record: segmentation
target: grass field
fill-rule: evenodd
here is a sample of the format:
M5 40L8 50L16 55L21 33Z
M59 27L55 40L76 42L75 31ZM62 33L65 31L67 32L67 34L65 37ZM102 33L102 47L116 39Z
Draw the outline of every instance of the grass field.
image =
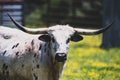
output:
M99 48L99 47L101 43L101 35L97 35L99 36L84 36L84 40L76 43L75 42L71 42L69 53L68 59L62 75L61 80L120 80L120 49L117 48L106 50Z

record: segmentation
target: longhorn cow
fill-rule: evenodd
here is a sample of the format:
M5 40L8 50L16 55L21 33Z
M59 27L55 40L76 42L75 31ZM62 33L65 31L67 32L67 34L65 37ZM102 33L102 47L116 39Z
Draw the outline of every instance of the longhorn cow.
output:
M16 29L13 29L5 27L0 26L0 80L59 80L61 74L63 69L63 67L67 59L68 52L69 46L70 41L76 41L74 42L80 41L84 38L80 35L78 34L87 35L92 35L99 34L107 30L112 24L112 23L109 25L100 29L94 30L90 30L78 28L74 28L69 26L70 25L58 25L47 28L39 28L35 29L27 28L21 25L17 22L8 14L8 15L12 21L20 30Z

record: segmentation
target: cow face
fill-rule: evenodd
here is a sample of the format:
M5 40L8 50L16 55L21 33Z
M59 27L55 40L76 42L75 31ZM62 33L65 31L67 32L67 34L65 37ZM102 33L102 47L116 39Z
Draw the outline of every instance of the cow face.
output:
M45 41L51 41L51 46L53 53L52 51L53 54L52 55L56 61L57 60L59 62L63 62L67 59L67 55L69 47L69 44L70 40L73 41L77 42L78 41L82 40L83 38L83 37L77 34L72 27L67 26L69 25L61 26L57 25L57 26L50 27L48 31L48 35L44 35L40 36L40 38L38 39Z

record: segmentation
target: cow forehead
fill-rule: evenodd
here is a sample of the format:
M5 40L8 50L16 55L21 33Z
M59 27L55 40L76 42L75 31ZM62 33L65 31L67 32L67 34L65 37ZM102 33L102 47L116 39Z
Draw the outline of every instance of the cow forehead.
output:
M63 35L61 34L68 35L72 35L75 31L73 30L75 29L71 27L68 25L55 25L57 26L50 27L48 33L50 34L57 35L61 35L59 34Z

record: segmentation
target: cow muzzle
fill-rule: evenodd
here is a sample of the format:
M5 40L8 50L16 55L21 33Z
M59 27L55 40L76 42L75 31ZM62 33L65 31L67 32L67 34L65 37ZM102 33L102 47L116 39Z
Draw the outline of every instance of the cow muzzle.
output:
M63 62L67 60L67 55L64 53L56 53L55 57L55 61L56 60L59 62Z

